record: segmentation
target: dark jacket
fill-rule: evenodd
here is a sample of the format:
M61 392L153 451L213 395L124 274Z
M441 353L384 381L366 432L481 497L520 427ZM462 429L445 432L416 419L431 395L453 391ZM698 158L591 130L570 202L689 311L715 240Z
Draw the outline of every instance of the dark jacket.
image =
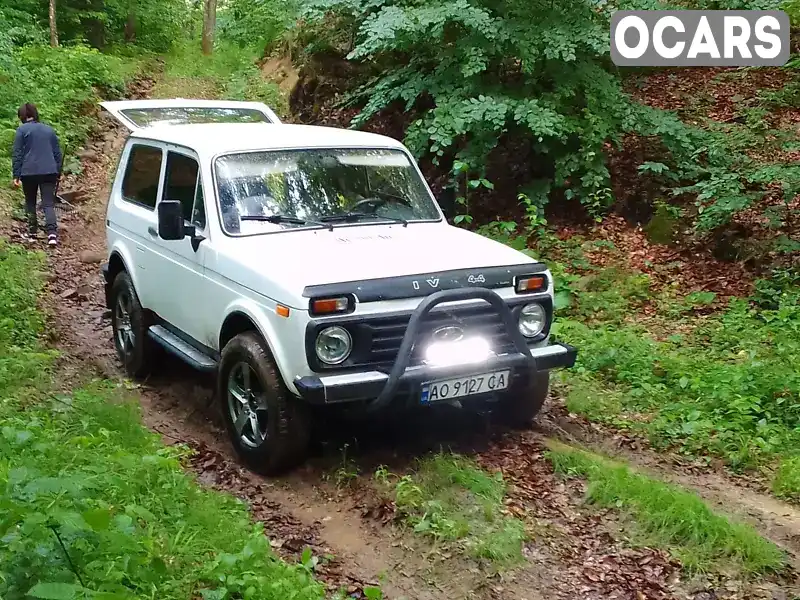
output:
M49 126L40 122L30 121L21 125L17 130L13 145L12 160L12 170L14 179L28 176L61 174L63 157L58 138L54 130Z

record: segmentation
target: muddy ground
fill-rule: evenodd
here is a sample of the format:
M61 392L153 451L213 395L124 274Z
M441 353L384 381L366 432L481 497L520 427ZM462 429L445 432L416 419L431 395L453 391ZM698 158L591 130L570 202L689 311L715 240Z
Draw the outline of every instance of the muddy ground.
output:
M754 525L761 533L786 549L795 567L800 549L800 512L762 493L758 482L740 481L717 469L650 452L645 443L585 422L567 413L558 397L553 397L534 431L512 433L496 429L482 416L449 409L412 416L390 426L322 427L312 458L304 467L284 478L266 479L242 469L232 452L218 417L210 380L169 358L156 376L138 384L145 423L168 443L185 443L197 451L190 465L202 483L233 493L248 502L255 518L263 522L277 554L293 561L309 546L320 559L317 576L333 589L343 588L356 597L362 597L364 586L380 584L386 598L432 599L601 599L790 599L800 592L791 575L748 583L719 574L687 581L678 564L661 550L628 547L624 524L614 512L598 512L583 504L583 483L557 479L543 453L548 437L600 449L697 492L716 507ZM507 510L525 520L533 537L524 550L526 564L510 572L498 574L487 565L455 556L409 534L395 521L393 505L375 494L369 480L377 465L385 464L395 473L410 470L416 457L442 446L470 454L484 467L501 470L510 484ZM63 351L59 372L64 387L92 372L115 379L122 376L114 351L98 264L105 259L105 213L109 183L126 133L103 117L82 154L82 174L66 178L62 188L75 207L60 217L61 247L50 252L46 303L53 322L52 343ZM145 79L132 86L130 97L148 97L154 81ZM345 462L360 474L343 485L335 473ZM19 231L8 231L13 240Z

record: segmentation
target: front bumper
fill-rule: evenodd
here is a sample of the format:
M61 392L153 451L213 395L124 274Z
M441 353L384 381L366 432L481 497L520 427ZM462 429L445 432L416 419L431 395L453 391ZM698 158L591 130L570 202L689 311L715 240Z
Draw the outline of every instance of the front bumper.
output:
M379 371L364 371L354 373L320 376L310 376L299 378L294 382L303 399L314 404L330 404L374 399L378 397L389 379L389 374ZM463 376L467 376L509 368L522 370L529 368L526 360L516 354L499 356L495 359L477 365L442 367L414 366L408 367L399 380L397 393L412 393L420 388L424 382ZM577 356L577 349L566 344L558 343L549 346L531 349L530 353L536 361L536 369L541 371L573 367Z
M367 410L376 411L386 406L397 396L418 394L423 383L439 380L480 374L503 369L512 369L512 376L531 372L573 367L577 356L577 350L569 345L559 343L531 349L519 330L510 310L501 297L491 290L480 288L444 290L427 297L412 314L395 362L390 371L372 370L338 374L298 377L294 383L299 393L308 402L314 404L330 404L357 401L368 401ZM480 299L489 303L501 317L508 333L514 343L514 351L492 357L483 362L450 366L410 365L412 352L424 318L436 305L447 302Z

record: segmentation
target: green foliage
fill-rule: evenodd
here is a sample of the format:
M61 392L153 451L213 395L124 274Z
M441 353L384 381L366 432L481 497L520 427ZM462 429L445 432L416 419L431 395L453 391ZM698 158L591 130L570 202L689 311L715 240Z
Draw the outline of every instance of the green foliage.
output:
M607 13L592 2L554 3L542 0L531 3L515 0L500 5L484 0L444 0L422 3L411 0L314 0L304 15L314 23L335 18L339 29L349 27L355 43L347 57L371 66L373 77L355 91L351 99L365 104L353 124L358 127L384 108L398 102L407 110L430 104L409 127L405 140L417 155L431 153L436 159L454 156L483 178L486 158L506 132L527 136L554 189L562 189L567 197L577 196L593 213L602 210L611 202L603 144L618 141L622 133L650 120L624 96L616 76L607 70L608 34Z
M183 37L192 20L192 13L189 3L180 0L59 0L56 4L57 29L60 43L67 45L82 43L100 49L126 44L134 43L137 47L154 52L166 52L174 41ZM36 41L49 42L48 25L48 3L40 0L15 0L14 7L0 6L0 13L6 13L13 24L36 29ZM19 41L35 41L31 38Z
M0 531L4 543L0 551L0 595L8 600L24 598L33 587L37 598L91 598L100 594L105 598L153 597L183 599L201 594L204 598L323 598L322 589L301 566L288 566L274 556L261 526L253 525L245 506L232 497L205 490L184 473L180 463L187 451L181 447L166 448L139 424L138 405L131 401L119 401L121 390L108 385L94 385L63 398L57 405L19 410L7 403L2 409L3 429L0 438L0 485L2 489Z
M298 0L229 0L219 11L217 29L220 39L240 46L244 48L254 48L260 53L270 48L279 40L286 30L292 27L298 13Z
M489 560L500 566L516 563L522 559L522 544L527 536L522 521L503 513L505 485L500 473L490 475L463 457L447 454L437 454L421 461L413 475L395 476L380 468L376 473L376 481L393 495L397 508L416 532L444 542L457 543L468 555Z
M13 37L0 30L0 175L5 179L11 176L10 154L14 133L19 123L16 112L18 107L25 102L37 104L42 120L55 127L67 155L75 150L85 139L93 122L91 116L99 99L97 91L102 90L107 98L122 94L126 77L131 74L131 68L121 60L81 45L59 48L35 44L17 47Z
M714 512L695 494L632 471L628 467L580 450L559 444L552 444L548 456L553 463L556 472L568 477L581 476L588 480L587 500L602 507L620 509L636 522L643 543L667 548L690 570L706 570L724 559L731 560L747 573L760 573L783 570L786 556L773 544L762 538L749 526L732 522Z
M106 383L96 383L67 395L49 396L44 383L52 359L37 342L44 323L36 308L44 257L0 243L0 521L0 598L18 600L30 597L56 600L160 598L180 600L199 597L210 599L322 599L324 589L310 576L310 558L297 566L289 566L275 557L260 525L254 525L244 504L232 497L204 489L183 471L182 462L189 452L184 447L163 447L158 438L140 425L138 403L125 397L125 389Z
M578 199L596 220L614 203L607 165L608 152L629 133L657 141L663 159L639 164L639 173L660 185L669 197L695 195L695 210L686 214L701 235L727 226L737 215L757 204L779 182L783 206L768 210L772 228L780 229L797 220L797 209L789 205L800 189L800 170L793 164L765 162L750 155L749 150L763 148L767 137L777 137L766 125L764 105L743 107L746 124L686 125L674 113L639 105L622 91L620 73L609 66L608 16L617 8L663 8L668 4L725 8L778 7L775 0L716 0L669 3L640 1L604 4L586 0L564 3L514 0L499 4L485 0L439 0L422 3L415 0L314 0L304 9L305 27L314 39L307 52L337 52L360 64L362 73L345 100L362 108L351 124L359 128L388 107L414 114L404 139L417 156L429 155L446 169L453 163L451 186L483 188L490 156L508 160L501 152L505 137L524 140L532 152L532 178L547 182L546 197ZM468 193L461 193L462 212L456 216L457 224L472 224ZM740 144L745 136L750 138L747 149ZM478 197L492 199L491 192Z

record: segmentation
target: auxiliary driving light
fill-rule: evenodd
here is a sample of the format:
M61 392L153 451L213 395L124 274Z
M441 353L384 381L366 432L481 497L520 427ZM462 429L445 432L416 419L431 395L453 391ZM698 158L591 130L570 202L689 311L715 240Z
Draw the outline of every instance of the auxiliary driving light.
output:
M425 361L429 364L436 366L451 366L483 362L491 355L491 346L485 338L479 337L471 337L456 341L450 341L432 342L425 350Z
M352 338L347 330L339 326L332 326L324 329L318 334L315 345L317 357L324 363L330 365L335 365L344 362L348 357L352 349Z
M544 330L546 323L546 313L542 305L536 303L532 303L524 306L520 311L518 323L519 330L525 337L532 338L537 336Z

